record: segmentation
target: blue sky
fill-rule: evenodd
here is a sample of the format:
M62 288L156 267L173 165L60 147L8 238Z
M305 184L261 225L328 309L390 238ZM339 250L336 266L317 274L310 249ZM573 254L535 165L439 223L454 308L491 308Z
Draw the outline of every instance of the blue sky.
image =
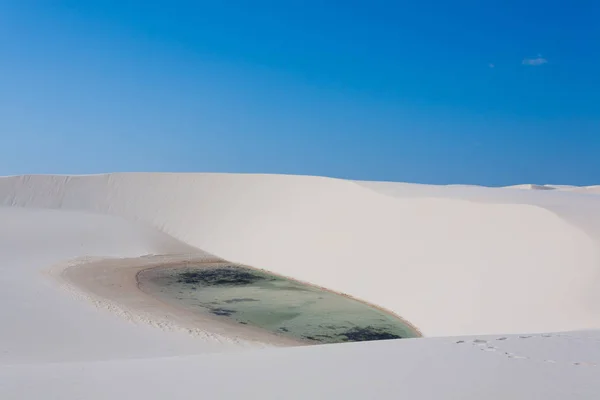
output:
M286 173L444 184L457 183L496 185L527 183L600 184L600 23L600 1L381 1L127 1L14 1L0 1L0 175L31 173L91 173L121 171L193 171Z

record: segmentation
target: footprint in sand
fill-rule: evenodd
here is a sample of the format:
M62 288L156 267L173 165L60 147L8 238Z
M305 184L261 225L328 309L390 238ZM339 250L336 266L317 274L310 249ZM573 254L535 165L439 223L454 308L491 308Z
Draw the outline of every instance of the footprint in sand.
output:
M574 362L573 365L577 366L581 366L596 367L597 365L596 363L588 362Z
M468 341L471 345L479 348L479 350L489 352L496 352L505 356L510 359L537 361L525 356L520 355L510 352L505 352L498 348L489 344L488 340L480 339L472 339L474 340ZM575 366L598 367L599 363L589 362L572 362L567 364ZM548 338L561 336L567 339L571 339L566 335L546 334L542 334L538 337ZM542 362L552 364L565 364L548 358L544 360L538 360L538 362ZM535 337L537 335L519 335L518 339L527 339ZM505 341L511 338L502 336L495 339L495 341ZM463 344L467 342L464 340L457 340L455 344Z
M508 356L508 358L515 359L529 359L528 357L522 356L512 353L506 353L504 354Z

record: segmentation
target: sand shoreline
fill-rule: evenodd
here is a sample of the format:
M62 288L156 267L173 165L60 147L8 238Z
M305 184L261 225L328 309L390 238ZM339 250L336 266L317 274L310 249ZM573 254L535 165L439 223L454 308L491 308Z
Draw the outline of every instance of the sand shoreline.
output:
M215 257L201 254L180 255L153 255L134 258L100 259L77 261L52 269L49 274L67 284L70 290L79 292L80 296L92 300L97 307L107 309L120 315L131 321L142 322L164 329L184 331L196 336L202 336L221 341L281 347L315 345L315 343L294 339L218 317L193 312L184 307L178 307L146 292L140 284L139 276L142 272L155 269L178 268L188 265L212 267L219 264L240 266L256 270L265 271L258 268L231 262ZM278 274L273 274L278 276L356 300L394 316L401 321L418 337L422 337L421 331L391 311L345 294Z
M224 342L230 342L255 346L301 346L305 343L283 337L251 327L229 322L219 318L192 312L182 307L175 307L162 301L158 298L150 295L139 288L137 276L141 271L158 267L173 267L193 263L223 263L221 259L199 255L159 255L134 258L103 259L80 263L75 263L50 270L50 274L67 285L67 290L91 301L99 308L106 309L121 316L130 321L145 323L166 330L181 331L193 335Z

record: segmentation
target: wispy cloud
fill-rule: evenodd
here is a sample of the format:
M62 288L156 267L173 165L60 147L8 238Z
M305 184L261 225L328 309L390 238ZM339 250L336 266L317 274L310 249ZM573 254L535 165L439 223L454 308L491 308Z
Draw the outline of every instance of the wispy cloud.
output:
M540 66L544 64L548 63L548 60L540 55L536 56L538 57L532 58L525 58L522 62L523 65L530 66Z

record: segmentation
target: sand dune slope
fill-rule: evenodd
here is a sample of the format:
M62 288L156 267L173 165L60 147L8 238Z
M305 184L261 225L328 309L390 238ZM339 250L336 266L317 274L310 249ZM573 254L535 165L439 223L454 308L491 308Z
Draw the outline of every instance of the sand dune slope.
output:
M264 268L366 299L393 310L417 326L426 336L577 329L600 327L600 317L598 297L600 264L597 242L582 229L539 205L472 202L465 199L388 196L349 181L315 177L212 174L114 174L93 176L26 176L0 179L0 204L12 206L74 210L113 215L152 226L188 244L228 259Z
M235 354L222 354L158 359L0 367L0 379L4 378L6 390L11 399L41 398L54 400L75 399L105 400L124 398L140 399L191 398L200 394L211 399L357 399L397 399L406 397L419 400L451 399L456 400L531 400L597 399L600 388L598 373L600 358L599 336L579 333L567 335L470 337L462 340L444 338L389 341L264 350Z
M104 360L202 353L214 351L224 351L238 347L216 337L204 337L208 340L198 340L188 335L177 335L143 324L135 325L127 322L127 316L114 316L109 313L96 311L88 301L74 297L74 293L59 290L58 283L46 273L50 267L61 268L65 261L80 257L133 257L151 253L185 252L191 248L157 231L115 217L63 211L31 209L12 209L0 207L0 302L0 363L16 364L42 362Z
M251 398L362 398L463 399L597 398L600 388L597 377L600 360L598 331L572 331L600 328L600 199L594 188L545 190L497 189L460 186L440 187L378 182L356 182L316 177L210 174L113 174L89 176L24 176L0 178L0 398L92 399L190 397L201 393L210 398L237 398L243 394ZM131 322L136 319L115 307L103 312L65 290L47 273L74 261L110 257L136 257L151 254L204 254L203 251L234 261L263 268L358 297L390 309L409 320L427 336L478 335L280 349L253 349L254 345L211 334L209 329L200 337Z

